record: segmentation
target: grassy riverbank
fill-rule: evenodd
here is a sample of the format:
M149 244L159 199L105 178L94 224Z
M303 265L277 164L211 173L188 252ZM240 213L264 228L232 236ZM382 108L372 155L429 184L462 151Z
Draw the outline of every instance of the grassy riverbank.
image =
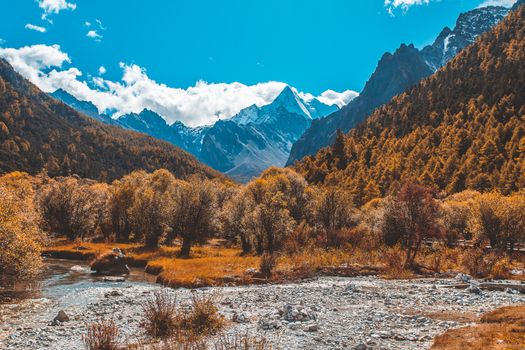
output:
M190 258L180 258L180 246L162 246L156 249L147 249L139 244L99 243L78 243L60 240L44 250L44 254L53 258L90 261L113 248L118 247L125 252L130 266L144 268L149 273L157 276L157 282L170 287L196 287L230 285L242 285L260 283L290 281L318 276L342 276L379 275L384 278L401 279L423 277L453 277L459 272L472 274L474 268L478 269L483 278L508 279L521 280L525 279L523 262L519 259L491 262L491 267L482 271L483 267L469 265L477 263L468 250L443 248L439 250L424 252L418 259L419 271L407 270L402 266L403 252L395 248L367 251L357 248L348 247L344 249L314 249L297 253L279 255L269 275L261 274L261 257L252 255L243 255L240 249L225 246L221 240L211 240L205 245L193 248ZM513 274L508 271L517 272Z

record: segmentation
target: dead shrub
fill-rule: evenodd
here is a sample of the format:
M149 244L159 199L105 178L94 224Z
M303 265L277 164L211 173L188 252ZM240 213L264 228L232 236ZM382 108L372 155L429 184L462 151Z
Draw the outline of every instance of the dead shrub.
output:
M108 321L103 321L89 325L87 333L83 338L83 342L86 350L117 350L121 349L122 344L121 343L119 330L115 324L112 320L106 320Z
M207 350L209 349L208 345L206 341L201 339L197 339L194 337L189 337L180 333L169 338L164 340L157 344L140 344L138 347L139 350Z
M345 228L329 230L325 231L323 238L323 245L328 248L339 248L344 247L350 245L355 246L359 246L367 233L361 228L354 227L356 228Z
M217 294L199 295L196 291L192 295L192 301L191 310L183 319L180 326L184 331L196 336L215 334L224 327L224 320L220 315L216 306Z
M386 266L386 273L387 277L392 278L406 278L411 276L412 274L406 269L404 261L405 261L405 252L398 246L390 248L385 248L383 253L384 259Z
M272 350L273 348L270 342L265 338L252 337L247 334L241 335L236 334L236 335L227 336L223 336L218 339L214 344L214 350Z
M476 249L470 249L465 252L462 257L461 262L462 265L470 275L479 278L484 278L489 276L492 272L496 263L500 258L497 254L493 253L487 253L483 251L483 249L478 248Z
M283 251L289 254L293 254L305 249L315 246L316 242L316 237L314 229L310 226L303 223L300 223L291 233L283 243Z
M505 279L509 278L509 272L511 269L511 265L509 259L506 257L502 257L495 262L491 270L490 274L492 278L497 279Z
M261 256L260 261L259 271L266 277L270 279L277 265L277 257L273 254L269 253L265 253Z
M145 318L144 327L149 335L155 337L166 338L175 333L179 322L178 318L176 298L168 293L166 290L162 289L154 293L152 297L148 298L143 306L143 310Z

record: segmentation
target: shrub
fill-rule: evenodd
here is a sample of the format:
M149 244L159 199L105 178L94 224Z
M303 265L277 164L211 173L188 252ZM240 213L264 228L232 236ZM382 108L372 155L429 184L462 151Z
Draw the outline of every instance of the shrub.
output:
M214 344L213 350L272 350L273 348L270 342L266 338L262 338L252 337L246 334L244 335L237 335L224 336L220 337Z
M208 350L208 345L205 340L197 339L182 334L178 334L157 344L138 345L140 350Z
M148 334L154 337L166 338L175 333L179 323L179 317L177 311L176 297L172 296L164 289L154 292L154 295L147 299L143 307L143 311L145 316L145 321L144 326Z
M506 257L502 257L495 262L491 270L491 271L490 275L495 279L505 279L509 277L509 272L511 268L511 266L508 258Z
M260 261L259 271L265 276L265 277L270 278L272 275L275 268L277 264L277 259L275 255L270 253L265 253L261 256Z
M497 261L500 260L500 256L496 254L492 253L487 253L483 251L483 249L478 248L476 249L470 249L466 251L461 260L462 266L473 276L480 278L488 277L492 272L494 268Z
M404 253L400 246L394 246L396 247L386 248L383 254L386 264L386 269L387 269L386 273L388 277L393 278L405 278L411 276L404 263Z
M122 345L120 339L120 334L118 328L112 320L106 320L108 321L103 321L89 325L87 333L83 338L84 345L86 350L120 350Z
M193 292L192 297L192 305L191 312L187 314L187 315L182 322L181 327L183 330L187 331L196 336L215 334L224 327L224 321L218 312L218 308L214 305L218 294L200 295L196 292Z

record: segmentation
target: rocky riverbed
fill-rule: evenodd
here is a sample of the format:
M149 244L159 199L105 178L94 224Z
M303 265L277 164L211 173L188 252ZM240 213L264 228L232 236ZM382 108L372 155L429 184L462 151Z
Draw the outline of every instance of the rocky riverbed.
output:
M449 287L459 282L454 280L412 280L408 281L386 280L371 277L353 278L333 278L325 277L297 283L255 286L212 288L200 289L198 293L218 293L218 305L221 313L227 321L227 333L240 333L267 337L278 349L426 349L430 347L433 337L452 327L458 327L474 321L480 314L501 306L524 303L525 295L509 290L502 292L479 291L474 288L467 290L460 290ZM39 349L70 350L83 349L81 339L86 330L86 324L101 319L113 319L119 326L123 335L129 343L144 338L140 325L143 317L141 307L146 299L161 287L154 284L134 281L116 282L81 281L82 286L72 284L58 295L20 301L0 305L0 349ZM170 290L181 304L189 303L192 292L188 289ZM61 309L70 317L67 322L51 322Z

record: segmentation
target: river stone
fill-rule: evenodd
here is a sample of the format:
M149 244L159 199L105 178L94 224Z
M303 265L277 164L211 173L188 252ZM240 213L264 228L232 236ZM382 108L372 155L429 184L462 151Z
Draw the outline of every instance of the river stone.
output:
M61 323L67 322L70 320L67 314L62 310L60 310L57 315L53 320L52 325L58 325Z
M78 265L75 265L70 268L70 271L79 273L84 271L84 268L82 266Z
M130 273L130 270L127 264L127 260L125 255L119 248L115 248L109 253L103 254L94 261L91 266L91 270L101 275L126 275Z

